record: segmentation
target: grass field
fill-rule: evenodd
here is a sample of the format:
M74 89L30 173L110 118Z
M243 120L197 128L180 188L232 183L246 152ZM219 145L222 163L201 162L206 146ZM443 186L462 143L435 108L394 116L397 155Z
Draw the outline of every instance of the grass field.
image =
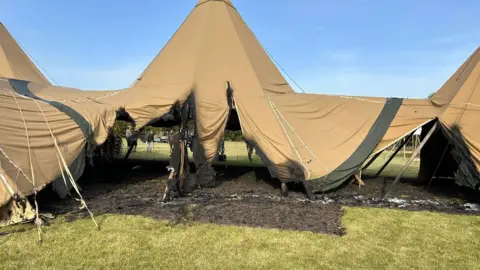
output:
M37 234L35 230L0 237L0 268L5 269L224 269L480 269L478 248L480 244L480 216L461 216L424 212L413 212L381 209L347 208L343 221L348 235L340 237L300 232L202 224L171 226L165 222L137 216L121 216L107 215L96 218L102 223L102 231L97 231L89 219L79 220L72 223L65 223L58 220L52 225L44 229L44 243L40 246L36 244Z
M195 223L174 226L165 221L140 216L106 215L96 217L103 229L97 231L89 218L66 223L60 216L44 229L44 241L41 246L37 244L37 233L33 225L23 225L0 229L0 233L11 230L28 229L24 232L0 236L0 269L230 269L480 269L479 249L480 243L480 216L473 216L368 208L355 208L347 207L342 222L347 234L342 237L301 232ZM133 158L143 158L158 159L167 157L169 146L157 144L154 153L144 153L144 145L140 144L137 153L133 153ZM394 175L405 161L399 157L385 173ZM244 151L244 144L226 144L227 154ZM239 155L238 161L230 159L230 163L247 163L245 157ZM413 166L409 172L410 176L415 175L418 166ZM385 158L381 158L374 167L378 168Z

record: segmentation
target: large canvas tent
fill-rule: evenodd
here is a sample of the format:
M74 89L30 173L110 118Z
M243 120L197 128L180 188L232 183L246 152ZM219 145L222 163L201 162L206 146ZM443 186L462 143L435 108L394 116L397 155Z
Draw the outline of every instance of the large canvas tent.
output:
M438 118L442 128L428 144L422 154L423 159L422 163L421 172L426 178L431 178L435 176L441 176L454 177L459 185L476 189L480 189L480 82L480 46L461 66L451 77L430 99L431 105L439 109L439 116Z
M2 116L0 120L1 133L0 144L0 222L16 222L32 218L34 213L25 197L36 193L48 184L53 182L53 187L62 197L66 195L78 179L83 173L87 155L91 154L96 145L102 144L107 137L108 127L114 124L116 109L111 106L100 105L90 102L84 106L78 105L74 99L71 91L51 85L9 33L4 26L0 23L0 112ZM43 89L51 89L64 90L71 93L70 98L62 103L33 93ZM100 96L102 92L92 92L91 97Z
M310 185L313 191L327 190L341 183L355 171L351 162L343 164L348 170L333 178L339 180L328 180L324 178L332 172L345 171L340 165L354 154L362 153L354 161L356 169L379 146L386 146L411 132L434 118L433 110L426 101L309 95L298 94L293 91L230 1L203 0L198 2L194 9L171 39L137 80L134 87L143 87L149 91L153 89L160 95L176 93L174 99L183 102L191 92L195 93L196 120L198 137L203 147L205 159L213 160L229 116L227 88L231 91L243 135L256 146L273 176L286 182L305 179L318 183ZM370 132L372 141L367 146L357 150ZM332 181L336 184L318 184Z
M0 120L0 127L8 133L0 139L0 147L9 163L1 163L5 180L0 185L0 207L9 203L14 196L28 196L61 176L65 166L57 162L63 157L67 166L79 168L77 176L84 169L74 165L107 139L108 132L119 112L125 113L140 128L146 125L162 123L167 115L179 116L178 110L188 105L194 108L197 148L194 156L199 166L206 166L214 159L228 121L233 115L237 115L244 137L255 146L273 177L279 178L282 182L301 181L309 191L326 191L339 186L360 170L362 165L371 155L379 152L439 117L446 126L449 122L447 103L438 105L443 98L418 100L387 98L335 96L295 93L276 67L230 1L224 0L201 0L166 45L130 88L111 91L87 91L50 85L3 27L0 43L3 52L13 51L4 49L4 43L15 50L0 60L0 73L4 78L0 82L2 104L0 108L7 116ZM478 136L478 131L472 127L473 136ZM24 70L14 74L11 70ZM470 115L463 112L462 119Z

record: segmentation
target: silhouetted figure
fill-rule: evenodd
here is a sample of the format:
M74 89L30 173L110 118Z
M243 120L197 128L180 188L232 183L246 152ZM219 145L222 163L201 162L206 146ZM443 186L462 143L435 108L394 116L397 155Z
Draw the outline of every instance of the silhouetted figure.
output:
M249 140L244 139L244 141L246 144L248 156L250 162L252 162L252 156L254 148L253 144L248 141Z
M127 144L129 149L132 148L132 151L135 152L136 152L137 146L138 134L135 134L138 132L133 131L131 127L128 127L126 132L126 136Z
M145 138L147 146L147 152L152 152L153 148L154 140L154 136L152 131L151 131L146 134L146 138Z
M174 139L175 133L174 135L173 131L170 131L168 135L168 141L170 148L170 152L174 151L173 150L174 144Z

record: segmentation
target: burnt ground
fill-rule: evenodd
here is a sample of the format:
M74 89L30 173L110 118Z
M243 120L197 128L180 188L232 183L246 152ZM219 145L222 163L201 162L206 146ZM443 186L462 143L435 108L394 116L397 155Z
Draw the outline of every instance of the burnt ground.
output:
M127 161L94 173L87 173L84 181L80 181L83 196L91 211L97 215L106 213L140 215L171 221L171 224L198 222L306 231L339 235L344 234L341 224L342 206L353 206L397 208L414 211L425 210L461 214L480 214L479 204L474 198L480 198L479 194L459 187L449 180L436 181L426 190L424 184L419 184L412 180L405 179L397 184L385 200L381 196L385 181L389 187L393 179L365 179L366 186L359 187L355 183L326 194L316 194L314 200L307 200L302 185L290 185L289 197L285 198L280 193L280 182L270 178L266 168L217 167L217 188L198 190L182 198L175 199L168 203L161 203L167 176L165 168L167 163L138 161ZM51 199L57 197L47 189L39 195L40 211L66 215L67 222L86 215L84 211L77 213L79 202L72 199Z

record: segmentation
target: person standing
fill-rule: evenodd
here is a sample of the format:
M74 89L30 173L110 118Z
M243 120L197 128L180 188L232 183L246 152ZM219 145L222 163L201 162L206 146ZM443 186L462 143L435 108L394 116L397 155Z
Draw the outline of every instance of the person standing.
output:
M168 141L170 148L170 153L172 153L174 145L174 137L175 135L171 129L168 134Z
M146 136L147 150L147 152L152 152L153 148L154 138L153 132L151 131L149 131Z
M135 133L134 135L134 132L131 127L128 127L126 133L127 144L129 149L132 148L132 151L135 152L136 152L137 146L137 142L138 138L137 137Z

